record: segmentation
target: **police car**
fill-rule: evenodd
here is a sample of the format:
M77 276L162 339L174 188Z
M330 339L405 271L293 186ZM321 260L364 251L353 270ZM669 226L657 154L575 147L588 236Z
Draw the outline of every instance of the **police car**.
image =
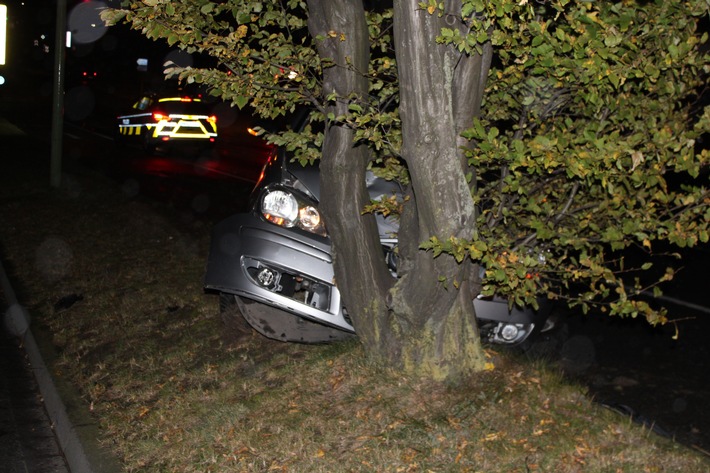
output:
M217 118L211 111L210 106L198 98L187 96L159 97L151 95L145 95L135 102L130 113L117 117L118 125L116 136L117 143L121 144L131 140L140 143L149 152L155 151L158 146L168 146L178 143L189 143L208 146L215 142L218 135Z

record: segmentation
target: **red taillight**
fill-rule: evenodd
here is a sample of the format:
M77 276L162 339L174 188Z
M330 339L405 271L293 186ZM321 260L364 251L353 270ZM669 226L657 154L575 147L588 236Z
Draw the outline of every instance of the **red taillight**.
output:
M158 112L154 112L153 115L153 119L156 121L161 121L163 120L168 121L170 120L170 116L169 115Z

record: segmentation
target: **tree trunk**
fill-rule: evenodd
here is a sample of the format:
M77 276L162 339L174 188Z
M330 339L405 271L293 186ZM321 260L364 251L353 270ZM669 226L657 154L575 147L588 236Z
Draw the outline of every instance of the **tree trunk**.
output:
M419 244L434 236L445 239L451 236L471 238L475 229L475 208L469 186L465 179L466 166L460 148L459 134L478 112L491 55L463 55L450 47L437 44L435 40L443 27L460 27L460 1L445 2L445 11L450 13L441 17L419 8L417 0L394 0L394 30L400 89L400 111L403 133L403 155L411 174L414 205L404 214L400 232L401 278L391 293L390 305L401 334L399 352L390 351L407 370L436 379L450 379L483 369L485 363L473 307L474 285L478 267L468 260L460 264L451 257L442 255L436 259L419 249Z
M320 166L321 207L331 241L336 281L357 332L366 348L387 345L380 339L381 333L376 329L387 316L385 298L388 290L394 282L384 262L374 217L369 214L363 215L362 211L369 200L365 179L369 153L366 146L354 146L354 131L342 126L327 126ZM334 65L323 70L323 98L335 92L339 99L327 109L337 116L348 112L349 97L367 97L369 81L364 74L368 69L369 57L369 41L364 8L361 0L309 0L309 31L313 37L321 36L327 39L316 41L320 57L334 61Z
M370 357L413 375L441 380L455 378L482 369L485 363L473 307L472 283L478 267L469 262L458 264L453 258L442 255L434 260L431 254L420 250L418 245L435 235L445 238L451 236L470 237L475 227L475 210L469 187L465 179L465 161L460 150L459 133L479 111L483 85L490 56L464 56L445 46L435 44L435 38L450 17L442 19L419 9L417 0L395 1L395 37L400 85L400 108L403 126L403 155L409 167L413 192L400 227L400 278L395 285L384 264L373 217L360 213L369 199L365 186L365 173L369 153L364 146L353 146L353 131L341 126L327 126L321 164L321 205L332 242L336 280L359 337ZM312 35L327 37L317 42L320 57L332 60L335 65L324 70L323 97L335 92L340 99L328 110L337 115L347 112L348 97L367 95L368 83L362 72L367 70L369 44L363 6L360 0L309 0L309 29ZM460 2L454 2L451 7L460 9Z

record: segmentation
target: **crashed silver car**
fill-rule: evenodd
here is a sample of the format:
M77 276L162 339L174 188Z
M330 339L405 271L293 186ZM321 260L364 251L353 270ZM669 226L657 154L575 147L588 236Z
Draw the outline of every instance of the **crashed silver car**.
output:
M285 152L279 150L265 166L262 177L253 192L249 212L234 215L217 224L213 231L204 284L206 291L219 293L223 317L243 317L250 326L263 335L276 340L307 343L322 343L352 337L355 332L334 282L330 242L318 210L318 204L324 196L320 195L318 167L289 162ZM519 345L542 328L547 318L545 310L509 308L506 301L493 298L476 298L474 302L483 340L498 344ZM396 278L396 222L377 215L381 242L392 274ZM399 191L396 184L368 174L368 188L373 199Z

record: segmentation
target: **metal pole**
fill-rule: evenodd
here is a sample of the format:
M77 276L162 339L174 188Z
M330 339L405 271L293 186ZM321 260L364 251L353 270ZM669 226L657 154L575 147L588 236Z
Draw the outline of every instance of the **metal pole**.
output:
M66 18L67 0L57 0L56 26L55 43L55 58L53 100L52 124L51 137L51 149L50 182L52 187L58 188L61 184L63 119L64 97L64 58L66 27Z

